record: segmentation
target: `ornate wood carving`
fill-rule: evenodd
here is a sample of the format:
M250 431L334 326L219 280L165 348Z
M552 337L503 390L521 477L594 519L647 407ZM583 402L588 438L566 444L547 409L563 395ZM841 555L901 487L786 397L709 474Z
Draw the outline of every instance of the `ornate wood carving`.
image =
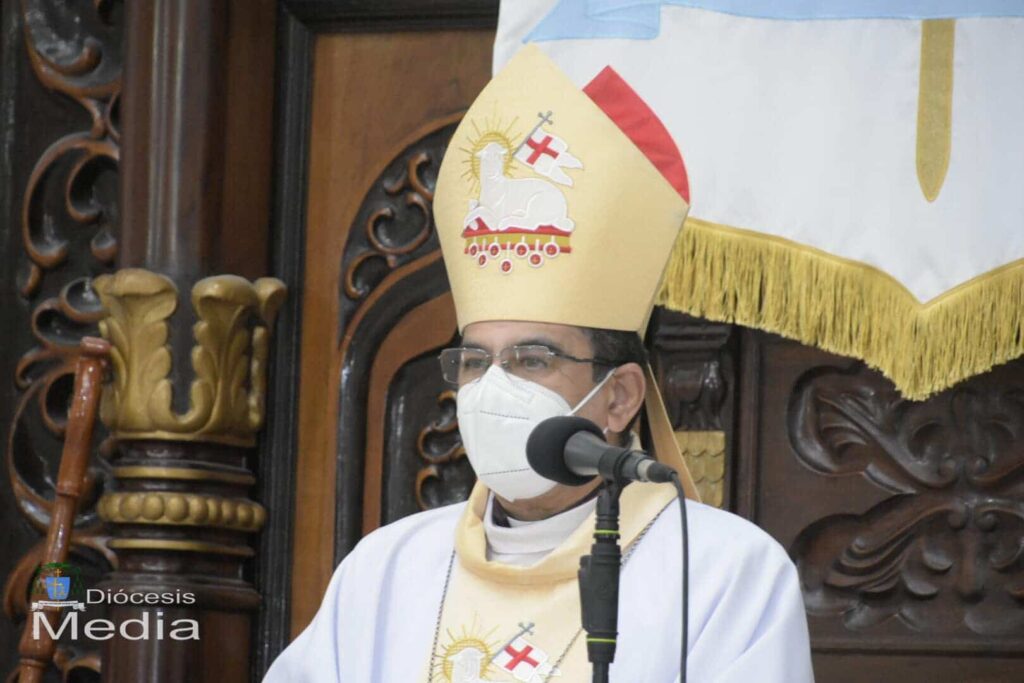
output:
M260 597L243 578L242 561L254 554L246 536L259 531L266 519L266 509L246 496L254 480L247 467L247 453L264 418L265 376L271 329L285 294L282 282L266 277L253 283L232 274L202 278L191 290L198 320L192 329L196 340L190 354L194 373L187 413L174 413L170 373L185 376L183 369L173 367L167 322L178 303L178 289L169 278L141 269L127 269L96 279L96 288L108 314L100 323L101 332L112 342L113 380L105 392L101 415L120 445L112 458L114 487L101 498L97 509L114 534L108 545L119 553L120 567L103 586L129 592L185 591L195 596L194 616L199 616L200 638L221 637L219 622L236 621L232 631L238 656L246 650L247 617L230 613L255 609ZM162 677L171 677L170 669L190 663L204 643L170 643L158 658L124 643L110 642L107 651L107 676L113 681L134 679L140 667ZM145 608L132 606L111 609L113 618L138 618ZM195 680L213 680L215 665L207 664ZM247 679L247 667L237 666L229 673L232 680Z
M675 431L675 437L703 503L723 509L725 500L726 453L725 433L717 431Z
M649 341L653 366L681 450L704 502L719 507L730 507L730 480L734 405L736 393L736 345L733 326L699 319L681 313L658 308L652 317Z
M434 229L432 210L433 190L443 153L460 117L456 116L435 125L434 129L405 149L393 160L369 190L359 211L343 257L343 290L342 325L348 320L388 275L439 247Z
M436 359L438 347L432 344L429 349L403 365L389 382L385 448L385 477L382 504L382 523L387 523L416 512L465 500L475 482L475 476L461 443L455 411L455 392L442 381ZM453 323L444 339L441 334L434 338L443 346L451 342L455 327Z
M266 370L271 330L286 293L283 283L273 278L261 278L253 283L232 274L204 278L193 287L192 300L198 319L194 329L196 344L190 352L195 378L191 384L188 412L179 415L172 409L172 353L168 344L168 321L177 306L178 289L169 278L141 269L127 269L97 279L95 285L108 314L99 324L102 334L113 343L114 381L104 395L103 420L120 439L155 439L170 438L252 446L264 417Z
M437 397L437 405L441 412L440 417L422 429L417 439L416 451L423 463L416 474L415 485L416 500L419 510L426 510L450 503L467 499L475 479L458 432L458 422L456 417L455 390L447 389ZM457 484L445 484L458 476Z
M818 367L806 373L797 384L790 404L789 427L796 455L806 466L826 477L865 477L886 496L860 513L828 515L805 528L793 547L804 581L808 608L815 613L841 615L847 629L864 630L894 618L914 632L948 635L1021 636L1024 629L1024 372L1005 373L1001 381L978 379L921 404L903 400L889 382L859 365L850 371Z
M25 51L3 67L17 88L10 119L20 142L13 157L16 202L8 216L20 225L21 254L16 288L21 300L5 303L8 347L13 352L30 332L13 373L15 395L7 427L5 459L13 506L31 532L26 533L10 518L10 550L20 556L7 575L4 591L4 612L17 623L26 617L29 582L42 557L45 533L53 511L55 477L66 425L79 339L95 332L101 309L89 278L109 269L117 250L117 169L119 154L118 102L121 85L121 8L118 2L64 3L36 0L22 0L4 8L4 34L19 38ZM103 460L91 462L71 538L71 561L80 567L88 586L114 562L94 508L106 476ZM60 643L53 657L54 669L68 676L99 673L99 660L91 642ZM6 638L5 663L14 654L14 641Z
M38 158L25 188L21 216L22 242L29 260L19 288L23 296L30 297L39 291L45 271L51 271L67 261L73 244L65 232L75 223L89 227L92 233L89 248L92 257L102 265L111 264L116 253L113 202L111 194L104 197L99 184L104 171L115 170L119 156L118 107L121 67L117 28L111 23L115 14L112 1L97 0L93 21L63 3L21 0L23 31L29 61L40 84L49 90L69 98L85 110L89 119L88 128L67 133L53 142ZM53 177L64 171L63 191L65 219L59 230L42 194Z
M652 337L650 341L653 364L674 429L692 431L724 431L728 429L732 413L730 402L735 390L735 366L730 345L732 326L699 319L680 313L659 308L652 318Z
M1024 643L1021 552L1024 451L1024 361L1012 362L922 402L905 401L886 378L858 362L761 332L740 329L742 373L736 439L736 511L756 522L787 548L799 568L812 639L816 678L843 683L882 678L897 669L906 683L924 683L935 680L1015 680Z

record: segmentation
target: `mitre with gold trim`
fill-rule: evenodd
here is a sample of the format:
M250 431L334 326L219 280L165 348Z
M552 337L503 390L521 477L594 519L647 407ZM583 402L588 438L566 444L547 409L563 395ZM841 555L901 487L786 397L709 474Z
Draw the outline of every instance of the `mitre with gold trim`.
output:
M671 252L689 209L689 191L684 162L674 142L656 115L613 69L605 69L581 90L537 48L526 47L484 88L453 135L439 172L434 201L435 219L455 305L459 331L472 322L501 320L543 322L644 333ZM689 497L697 497L649 367L646 412L656 457L678 469Z

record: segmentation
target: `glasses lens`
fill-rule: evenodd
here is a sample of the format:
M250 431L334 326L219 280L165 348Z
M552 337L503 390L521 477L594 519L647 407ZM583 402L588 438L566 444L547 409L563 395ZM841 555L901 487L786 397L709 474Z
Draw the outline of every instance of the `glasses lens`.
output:
M491 362L490 354L478 349L454 348L442 351L439 357L444 380L451 384L461 386L480 378L485 373Z
M544 378L557 371L560 359L552 350L544 346L514 346L508 348L502 358L504 367L513 375L533 381Z

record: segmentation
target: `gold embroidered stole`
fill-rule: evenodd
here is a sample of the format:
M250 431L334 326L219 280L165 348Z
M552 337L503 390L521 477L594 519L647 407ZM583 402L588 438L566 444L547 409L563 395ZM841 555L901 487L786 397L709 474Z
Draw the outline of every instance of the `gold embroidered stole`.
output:
M531 683L590 680L591 673L581 621L577 575L580 557L590 552L597 512L593 512L565 542L533 566L515 566L487 560L483 519L489 490L477 483L456 529L455 554L438 623L428 674L423 678L434 683L471 683L477 681L523 681ZM620 541L625 554L676 494L672 485L633 484L626 487L620 498Z

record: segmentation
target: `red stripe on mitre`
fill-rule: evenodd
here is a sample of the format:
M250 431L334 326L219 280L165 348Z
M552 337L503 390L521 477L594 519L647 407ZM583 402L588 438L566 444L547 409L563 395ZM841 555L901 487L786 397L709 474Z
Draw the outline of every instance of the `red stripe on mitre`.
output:
M604 68L583 90L602 111L612 120L655 166L688 204L690 200L688 179L683 159L674 141L665 126L654 112L621 76L609 66Z

